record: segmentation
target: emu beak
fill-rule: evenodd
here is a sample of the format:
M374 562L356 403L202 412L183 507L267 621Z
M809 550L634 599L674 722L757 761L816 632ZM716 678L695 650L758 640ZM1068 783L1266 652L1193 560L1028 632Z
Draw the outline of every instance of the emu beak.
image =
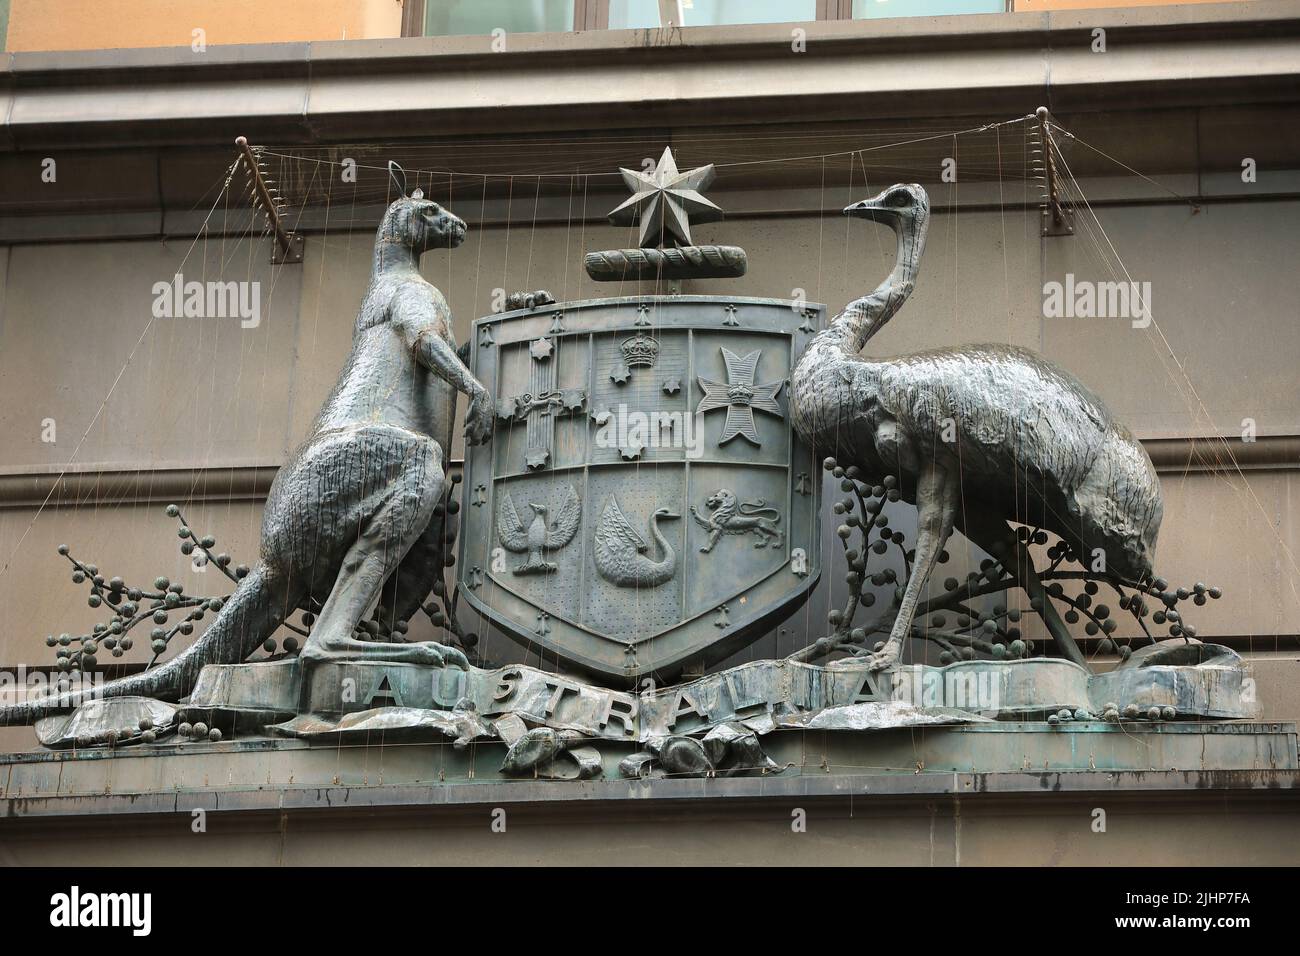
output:
M844 208L843 213L848 216L876 222L892 221L898 218L897 212L884 206L882 202L885 192L874 197L852 204Z

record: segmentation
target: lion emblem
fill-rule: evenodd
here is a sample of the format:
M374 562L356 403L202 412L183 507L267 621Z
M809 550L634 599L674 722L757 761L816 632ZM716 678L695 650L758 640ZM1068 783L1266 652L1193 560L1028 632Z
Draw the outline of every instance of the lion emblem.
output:
M763 499L742 502L729 490L724 488L716 491L706 499L706 505L710 510L706 517L693 505L690 510L693 517L708 533L708 540L699 550L705 553L710 552L723 534L741 535L753 532L757 537L754 547L759 548L770 546L777 547L781 546L782 532L776 527L781 518L776 508L766 506Z

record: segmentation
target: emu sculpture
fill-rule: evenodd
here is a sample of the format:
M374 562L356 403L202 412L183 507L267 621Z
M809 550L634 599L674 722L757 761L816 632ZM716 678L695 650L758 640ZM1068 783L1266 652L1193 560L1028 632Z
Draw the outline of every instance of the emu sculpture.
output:
M792 413L796 430L820 455L831 455L869 475L898 474L902 498L919 509L914 562L887 642L867 659L873 671L896 665L930 572L954 527L1017 575L1063 656L1082 665L1084 658L1045 592L1028 551L1007 521L1032 524L1057 534L1103 576L1132 583L1150 577L1163 506L1158 480L1144 447L1112 417L1099 398L1068 373L1026 349L999 344L954 346L885 359L867 359L859 354L869 339L899 311L913 290L928 227L929 199L920 185L902 183L843 210L848 215L887 225L897 234L897 258L892 272L873 292L850 303L810 344L799 360L792 376Z

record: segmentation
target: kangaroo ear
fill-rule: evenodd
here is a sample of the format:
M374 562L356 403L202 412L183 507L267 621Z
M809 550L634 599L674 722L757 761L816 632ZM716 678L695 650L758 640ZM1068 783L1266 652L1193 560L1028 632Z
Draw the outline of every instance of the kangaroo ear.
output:
M388 169L392 182L398 193L399 197L406 197L407 193L406 174L402 167L394 161L388 161Z

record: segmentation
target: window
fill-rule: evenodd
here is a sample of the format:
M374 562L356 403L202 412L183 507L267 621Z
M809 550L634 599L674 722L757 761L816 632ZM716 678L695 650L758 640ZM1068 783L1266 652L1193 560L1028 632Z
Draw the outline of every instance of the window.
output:
M574 29L575 0L425 0L423 33L428 36L469 35L489 34L498 28L510 33L566 32Z
M676 10L675 22L683 26L765 23L781 23L817 20L817 0L675 0L667 6Z
M1000 13L1006 10L1005 0L852 0L852 18L858 19L986 13Z
M629 29L660 27L659 0L609 0L608 29Z
M509 33L560 32L609 29L619 30L655 28L671 24L687 27L742 24L795 23L821 20L865 19L1004 12L1010 8L1010 0L404 0L403 35L486 35L499 28Z
M818 0L608 0L608 29L628 29L658 27L670 21L678 26L697 26L760 23L780 23L818 20Z

